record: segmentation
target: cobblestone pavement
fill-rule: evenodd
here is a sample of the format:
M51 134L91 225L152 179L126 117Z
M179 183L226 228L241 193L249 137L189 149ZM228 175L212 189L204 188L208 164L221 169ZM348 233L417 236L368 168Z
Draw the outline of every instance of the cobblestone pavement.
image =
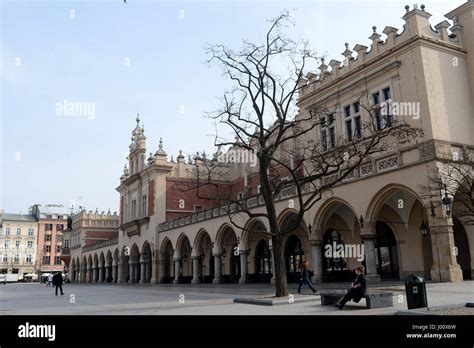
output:
M290 284L290 291L293 295L294 303L274 306L263 306L233 303L234 297L260 297L272 295L274 287L269 284L249 284L245 285L223 284L218 285L206 284L191 285L151 284L138 285L126 284L65 284L64 288L65 296L55 296L53 289L37 283L19 283L0 286L0 314L75 315L103 314L108 315L118 314L161 315L309 315L329 315L352 314L364 315L379 314L393 314L398 311L407 309L404 286L400 283L378 283L369 285L370 291L385 290L394 293L394 307L369 310L365 309L365 299L358 304L349 303L342 312L331 306L321 306L319 294L313 295L309 289L305 289L302 295L296 295L296 284ZM465 281L460 283L437 283L427 284L428 304L434 306L474 302L474 281ZM346 289L348 284L325 284L317 287L321 290L330 289ZM300 297L313 297L314 301L297 302Z

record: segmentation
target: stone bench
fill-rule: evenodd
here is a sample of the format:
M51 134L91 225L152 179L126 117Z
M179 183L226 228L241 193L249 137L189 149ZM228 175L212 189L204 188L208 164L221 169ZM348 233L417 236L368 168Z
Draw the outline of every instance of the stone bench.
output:
M393 293L387 292L383 292L379 293L366 293L363 297L366 301L366 308L371 309L380 308L393 307ZM321 305L335 305L346 293L325 292L320 294L321 298Z

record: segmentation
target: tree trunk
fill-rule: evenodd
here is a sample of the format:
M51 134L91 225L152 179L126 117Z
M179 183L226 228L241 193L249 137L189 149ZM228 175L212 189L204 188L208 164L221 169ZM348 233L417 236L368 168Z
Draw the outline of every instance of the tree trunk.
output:
M283 251L282 242L282 236L278 234L277 236L272 236L272 242L274 257L274 261L275 265L273 266L275 275L276 297L288 297L288 289L286 268L285 259Z

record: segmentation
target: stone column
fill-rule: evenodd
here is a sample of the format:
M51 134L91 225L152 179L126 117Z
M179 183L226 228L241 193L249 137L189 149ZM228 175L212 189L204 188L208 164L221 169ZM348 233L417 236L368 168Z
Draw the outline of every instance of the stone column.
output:
M180 259L174 259L174 278L173 282L174 284L178 284L179 283L180 267Z
M135 270L134 265L135 264L131 261L130 260L128 264L129 270L129 278L128 283L133 283L134 279Z
M134 274L134 283L139 283L140 273L141 268L138 266L140 266L140 262L139 261L135 261L134 264L134 269L135 267Z
M365 264L366 272L366 276L367 282L377 282L381 280L380 276L377 274L376 259L375 245L376 235L375 228L374 224L369 222L364 222L365 227L361 229L361 240L364 241Z
M312 255L312 265L310 265L310 269L314 270L314 276L312 280L315 284L320 284L322 280L323 275L322 252L322 240L310 240Z
M222 283L221 266L221 258L220 254L214 254L214 275L213 284L217 284Z
M429 232L431 237L433 260L433 264L431 268L431 280L441 282L458 282L463 281L462 271L458 263L456 258L452 220L449 218L441 218L431 219Z
M160 283L161 279L160 279L162 274L164 274L162 270L162 266L161 265L162 261L157 259L153 259L151 262L151 276L150 283L155 284Z
M112 274L112 264L108 264L106 267L105 282L109 282L109 279L111 282Z
M92 282L95 283L97 282L98 278L98 269L97 267L93 267L92 270Z
M151 269L151 261L147 260L145 263L145 278L144 283L150 283Z
M99 283L103 283L104 281L104 267L99 267L98 270L98 281Z
M192 274L193 272L192 284L196 284L200 283L199 274L199 256L193 256L192 259Z
M241 277L239 280L239 284L245 284L247 279L248 261L247 262L249 252L247 251L249 250L241 250L240 253L240 257L241 273Z
M118 273L119 275L118 269L118 265L113 265L112 268L112 274L113 272L112 277L112 282L117 283L118 281Z
M89 267L88 269L87 276L87 280L88 284L90 282L92 282L93 274L92 275L93 270L92 267Z
M143 284L146 283L146 270L147 262L143 260L141 261L140 262L140 278L139 283Z

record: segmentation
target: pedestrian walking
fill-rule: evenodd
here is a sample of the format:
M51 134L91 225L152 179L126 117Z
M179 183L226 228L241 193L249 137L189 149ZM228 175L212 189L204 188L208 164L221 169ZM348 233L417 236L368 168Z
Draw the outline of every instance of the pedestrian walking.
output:
M63 278L61 272L57 272L54 276L52 280L53 284L55 287L55 294L57 297L58 293L58 288L60 289L61 295L64 295L63 288L62 290Z
M53 275L51 274L49 274L47 278L47 287L52 287Z
M356 277L354 281L351 285L351 287L346 294L335 306L341 310L347 302L351 300L358 303L364 295L366 291L366 280L364 276L364 266L360 266L355 269Z
M299 282L298 293L301 293L301 289L304 284L307 284L313 292L314 293L318 292L317 291L313 286L309 274L311 271L309 271L309 265L308 261L304 261L300 264L299 268L301 269L301 273Z

